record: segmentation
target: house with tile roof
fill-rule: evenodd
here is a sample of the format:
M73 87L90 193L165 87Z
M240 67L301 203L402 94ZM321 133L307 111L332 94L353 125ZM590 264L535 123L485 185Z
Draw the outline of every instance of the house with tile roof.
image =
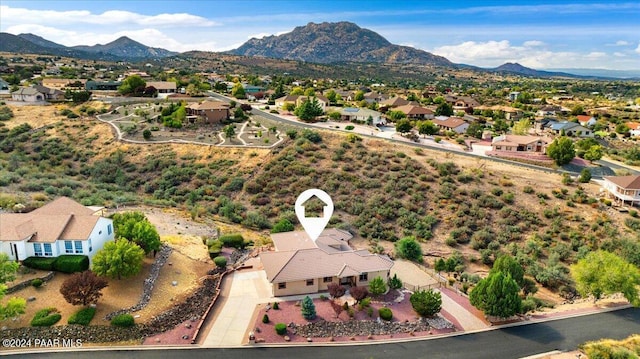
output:
M631 137L640 137L640 123L638 122L626 122L626 125L629 129L629 133Z
M46 95L43 93L32 87L22 87L17 90L11 93L12 99L13 101L28 102L40 102L46 100Z
M629 202L632 206L636 205L640 205L640 175L630 175L626 176L607 176L603 177L604 181L602 186L610 195L622 204Z
M493 138L491 145L493 151L523 152L540 153L545 153L547 145L551 142L549 138L535 136L515 135L501 135Z
M395 107L395 111L400 111L404 113L408 118L413 119L434 119L434 113L432 110L416 105L408 104L406 105Z
M207 100L200 103L195 103L189 104L186 108L187 114L203 120L206 123L214 124L215 123L220 123L230 117L229 105L223 102L219 101L213 101Z
M368 124L369 118L371 118L371 123L369 124L374 126L387 124L381 112L365 108L347 107L343 108L339 108L340 118L343 121L347 121L359 123L364 123Z
M158 98L165 98L173 94L177 94L177 86L175 82L171 81L149 81L146 83L146 87L152 87L156 89Z
M457 133L465 133L470 124L460 117L455 117L439 116L434 119L433 123L441 129L445 131L453 131Z
M586 115L578 115L577 118L578 122L581 126L588 127L595 125L597 121L595 117L594 116Z
M580 125L579 123L564 121L560 122L554 121L549 121L546 125L549 131L555 134L559 135L563 134L570 137L582 137L580 138L594 137L593 131Z
M13 260L21 261L29 257L57 257L65 254L84 255L88 256L90 261L97 251L103 248L105 243L114 239L115 235L112 220L101 216L101 208L85 206L67 197L61 197L39 208L28 213L0 213L0 252L5 253Z
M275 250L259 254L268 280L272 286L272 295L277 296L283 296L314 293L327 290L330 283L337 283L347 286L369 286L369 281L379 276L386 281L394 262L389 257L371 253L366 250L355 250L351 248L348 242L352 237L350 233L337 229L325 229L315 242L303 231L296 231L271 234Z

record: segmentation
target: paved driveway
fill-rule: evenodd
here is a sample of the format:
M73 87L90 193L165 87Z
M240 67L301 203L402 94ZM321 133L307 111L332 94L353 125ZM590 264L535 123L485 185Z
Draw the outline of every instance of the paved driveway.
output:
M202 345L205 347L227 347L240 346L247 338L247 332L250 327L254 311L257 304L266 302L271 296L270 288L264 270L255 270L251 271L237 271L228 276L225 280L231 282L231 286L227 295L221 293L221 298L224 302L216 319Z

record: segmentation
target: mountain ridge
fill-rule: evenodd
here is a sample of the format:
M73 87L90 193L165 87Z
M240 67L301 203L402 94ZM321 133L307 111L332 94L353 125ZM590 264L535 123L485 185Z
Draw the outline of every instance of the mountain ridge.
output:
M371 30L362 28L351 22L342 21L334 23L325 22L321 23L315 23L311 22L304 26L298 26L288 33L280 35L273 35L259 39L252 38L236 49L227 52L236 55L266 57L326 64L341 62L406 63L407 64L445 66L456 66L446 58L421 50L406 46L394 45L380 35Z

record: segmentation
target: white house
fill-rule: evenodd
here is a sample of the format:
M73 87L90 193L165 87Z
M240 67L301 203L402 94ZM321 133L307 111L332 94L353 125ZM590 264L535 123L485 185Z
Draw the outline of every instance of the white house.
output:
M11 93L12 97L12 100L16 101L27 102L40 102L46 100L46 95L36 89L32 87L23 87Z
M103 248L105 243L114 239L113 220L100 216L101 208L86 207L67 197L61 197L29 213L0 213L0 252L5 253L13 260L21 261L29 257L55 257L66 254L87 255L90 261L97 251Z
M368 123L370 117L371 121L370 125L376 126L385 124L385 120L383 116L380 112L365 108L346 107L339 110L341 116L341 120L346 121Z

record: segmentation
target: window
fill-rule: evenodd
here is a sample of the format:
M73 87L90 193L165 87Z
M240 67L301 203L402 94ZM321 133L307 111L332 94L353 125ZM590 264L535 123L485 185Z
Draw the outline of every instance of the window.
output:
M45 243L43 244L44 250L44 256L48 256L49 257L53 256L52 247L53 246L49 243Z
M312 279L307 279L306 281L306 285L309 286L315 285L314 284L314 280Z
M333 277L324 277L323 280L324 283L329 283L333 282Z
M281 282L283 283L278 283L278 289L286 289L286 282Z
M92 241L90 237L88 240L89 253L90 252L92 252Z
M368 281L368 273L363 273L359 275L359 281Z
M83 253L82 242L83 241L74 241L75 251L76 254L80 254Z
M110 224L108 224L107 229L108 235L111 235L112 233L112 225Z
M39 243L35 243L33 244L34 250L34 255L37 256L43 256L41 244Z
M73 245L72 241L64 241L65 251L65 253L72 254L70 253L74 253L73 250Z

